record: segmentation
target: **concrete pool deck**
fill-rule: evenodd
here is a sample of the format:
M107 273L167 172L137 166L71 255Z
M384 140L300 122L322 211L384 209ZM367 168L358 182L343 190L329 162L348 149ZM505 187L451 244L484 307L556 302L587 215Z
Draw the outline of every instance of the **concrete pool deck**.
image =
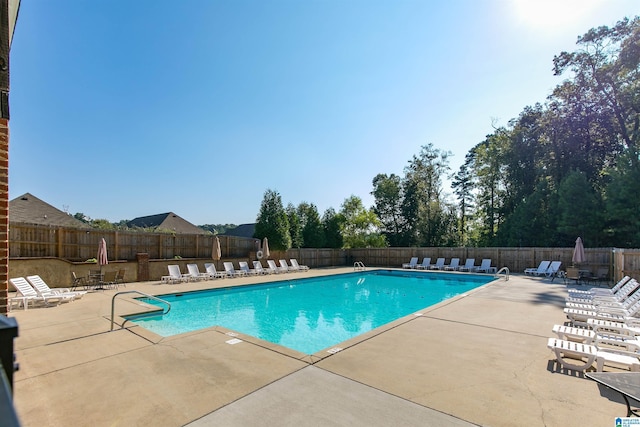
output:
M282 275L206 281L175 285L161 285L156 282L128 283L125 289L90 292L80 300L54 307L12 311L9 315L18 320L19 334L15 341L17 361L21 368L14 376L14 403L23 426L65 425L122 426L142 425L203 427L208 426L387 426L392 425L415 426L517 426L614 425L614 417L627 414L623 399L576 372L560 369L546 343L554 324L566 321L562 309L567 289L561 281L512 275L509 281L502 279L406 318L349 343L342 351L320 358L306 357L239 335L242 342L231 345L225 330L216 328L160 339L136 326L110 331L111 299L116 292L134 289L154 295L182 291L282 280ZM142 310L141 304L132 300L135 295L124 295L117 298L116 313L130 313ZM288 278L351 272L352 268L313 269L307 273L291 273Z

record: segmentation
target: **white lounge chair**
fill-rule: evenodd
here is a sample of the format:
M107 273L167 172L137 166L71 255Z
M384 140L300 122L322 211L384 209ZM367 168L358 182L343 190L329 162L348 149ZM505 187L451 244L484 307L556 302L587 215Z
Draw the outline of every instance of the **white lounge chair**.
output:
M191 278L190 274L185 274L181 273L179 265L167 265L169 275L165 276L162 276L161 281L165 283L179 283L188 282Z
M552 281L560 274L560 271L561 261L552 261L546 273L545 273L547 277L551 278L551 282Z
M475 271L475 258L467 258L465 263L464 266L459 267L458 271L465 271L470 272Z
M225 270L225 271L228 277L240 277L245 276L248 274L246 272L238 270L235 270L235 269L232 262L225 262L223 263Z
M279 262L281 271L284 272L292 272L295 271L291 269L288 265L285 259L280 259Z
M418 261L418 257L412 257L409 263L404 263L402 266L402 268L416 268Z
M636 343L625 341L603 339L596 336L595 341L591 344L589 344L555 338L548 338L547 347L554 351L558 363L566 369L584 371L592 366L595 361L596 364L596 370L601 373L606 365L613 365L616 367L623 367L635 372L640 371L640 354ZM569 358L577 363L571 363L566 360Z
M264 269L260 261L259 260L257 261L253 261L254 268L257 273L260 274L270 274L272 273L271 269Z
M491 259L483 259L480 266L475 268L475 272L494 273L497 271L496 267L492 267L491 264Z
M561 325L557 324L552 327L552 331L557 335L559 339L564 340L571 341L582 342L586 344L590 344L595 340L596 334L593 330L585 328L579 328L566 325Z
M445 262L445 258L437 258L436 263L431 265L430 266L429 268L433 270L442 270L444 267Z
M293 269L299 271L308 271L309 269L310 268L306 265L299 265L297 259L292 258L291 260L290 258L290 262Z
M431 265L431 258L429 257L425 257L422 262L421 264L417 264L415 268L420 269L429 269Z
M33 305L37 303L41 303L47 306L60 304L62 302L68 302L72 300L72 298L65 296L45 296L39 295L26 279L22 277L9 279L10 283L13 285L17 292L16 300L21 300L23 304L23 308L27 310L29 302Z
M248 263L244 261L241 261L237 264L239 264L239 269L244 272L245 272L246 275L254 275L258 274L256 270L254 269L249 268Z
M564 308L564 312L573 326L584 326L588 324L589 319L596 319L620 322L624 322L640 313L640 301L634 302L634 304L627 308L621 308L603 307L596 310L586 310L574 308Z
M63 296L70 297L71 300L80 299L88 292L84 291L71 291L67 288L50 288L46 282L38 275L26 276L27 281L29 282L39 295L44 296Z
M582 303L589 304L599 301L614 301L621 302L625 300L637 291L640 287L640 282L638 282L634 279L630 279L614 293L608 294L575 294L571 293L565 299L566 302Z
M596 295L612 295L619 291L631 278L629 276L625 276L611 288L591 288L587 290L571 288L567 289L570 297L590 298Z
M447 271L455 271L459 269L459 258L452 258L449 265L444 266L444 270Z
M206 280L210 278L209 274L200 272L198 267L197 264L187 264L187 267L188 273L191 277L192 280Z
M216 266L212 263L205 263L205 270L207 274L208 274L210 278L224 278L226 275L222 272L218 272L215 267Z
M267 260L268 268L271 272L277 274L285 272L286 271L282 271L282 269L276 265L274 260Z
M537 268L528 268L523 271L527 275L531 275L538 276L545 275L551 263L551 261L543 260L543 262L542 260Z

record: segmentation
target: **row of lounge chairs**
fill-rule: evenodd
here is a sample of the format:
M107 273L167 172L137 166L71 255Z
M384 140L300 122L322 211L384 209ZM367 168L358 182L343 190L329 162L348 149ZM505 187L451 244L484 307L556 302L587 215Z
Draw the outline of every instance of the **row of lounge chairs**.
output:
M200 272L197 264L187 264L188 273L181 273L179 265L168 265L168 275L161 278L162 283L176 283L223 278L230 278L264 274L274 274L309 271L309 267L305 265L300 265L296 259L290 259L290 265L282 258L277 266L274 260L267 260L268 267L263 267L261 261L254 261L251 269L246 261L242 261L238 263L239 268L237 270L232 262L223 262L225 270L224 272L216 270L215 264L211 263L205 263L205 272Z
M88 292L84 291L72 291L66 288L50 288L46 282L37 274L32 276L12 278L8 280L16 290L16 296L9 298L9 308L11 309L14 305L21 306L26 310L30 305L34 306L38 305L47 306L56 306L61 303L70 302L81 298Z
M402 264L402 268L416 269L454 271L473 272L496 273L496 267L491 267L491 259L483 259L479 266L475 266L475 258L467 258L464 265L460 265L460 258L451 258L450 263L445 265L445 258L438 258L434 264L431 264L431 257L424 257L422 263L418 265L418 257L412 257L409 263Z
M587 290L569 289L569 294L566 299L564 311L568 319L568 323L553 325L552 330L558 337L548 338L547 347L553 351L560 366L570 370L584 371L594 367L600 373L606 366L633 371L640 371L640 317L640 283L627 275L612 288L592 288Z

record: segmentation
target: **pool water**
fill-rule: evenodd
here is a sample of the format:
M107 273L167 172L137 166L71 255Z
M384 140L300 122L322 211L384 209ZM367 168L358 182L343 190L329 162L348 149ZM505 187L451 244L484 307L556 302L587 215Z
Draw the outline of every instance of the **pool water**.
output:
M369 331L392 321L473 289L494 280L494 276L424 272L412 272L385 270L375 270L366 272L344 274L329 276L286 280L265 284L181 293L159 296L172 304L170 313L127 317L132 321L162 336L169 336L215 326L220 326L284 346L308 354L312 354ZM163 306L152 300L144 300L148 303Z

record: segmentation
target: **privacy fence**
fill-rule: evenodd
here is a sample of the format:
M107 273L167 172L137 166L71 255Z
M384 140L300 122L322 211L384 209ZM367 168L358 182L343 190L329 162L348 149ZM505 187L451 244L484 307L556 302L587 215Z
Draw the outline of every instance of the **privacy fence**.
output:
M104 238L107 243L108 255L109 260L135 260L138 253L147 253L151 259L194 258L211 258L215 239L214 235L194 235L105 230L93 230L20 224L11 223L9 229L9 257L14 258L54 257L76 262L96 258L99 241ZM222 257L227 258L245 257L251 251L257 251L257 239L228 236L219 236Z
M101 238L106 238L109 260L135 261L137 254L144 253L152 260L173 259L177 257L189 259L211 259L215 235L193 235L104 230L91 230L20 224L11 223L9 231L9 253L11 259L32 258L59 258L74 262L81 262L96 257L98 245ZM468 258L475 258L477 266L483 258L492 258L492 265L499 268L508 267L512 273L522 272L526 268L535 267L543 260L560 260L564 267L572 265L573 248L549 248L529 247L507 248L445 247L418 248L304 249L291 249L287 251L271 251L271 259L297 258L299 262L314 268L336 266L351 266L357 260L371 267L398 267L409 261L411 257L430 257L433 264L438 257L446 258L447 263L453 258L460 258L462 264ZM640 249L596 248L585 248L587 263L581 266L594 272L606 269L610 278L617 279L626 274L640 279ZM255 239L229 236L219 236L222 259L255 259L259 241Z

